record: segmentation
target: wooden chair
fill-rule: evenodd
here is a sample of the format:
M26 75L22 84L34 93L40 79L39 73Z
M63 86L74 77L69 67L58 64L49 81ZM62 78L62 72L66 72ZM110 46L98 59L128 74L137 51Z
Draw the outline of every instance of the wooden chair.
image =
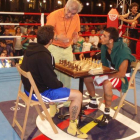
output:
M37 112L41 118L42 120L47 119L51 126L55 134L59 133L58 132L54 123L53 122L51 117L41 97L37 87L30 72L26 72L22 70L18 64L17 63L16 67L20 75L21 75L27 78L29 81L31 85L31 87L29 97L23 92L21 90L22 85L22 81L20 79L20 83L17 97L15 109L14 115L13 122L12 126L14 127L16 124L17 126L21 132L21 140L23 140L26 127L28 115L30 106L34 106ZM23 127L20 125L16 118L17 116L17 110L20 97L25 103L26 105L25 119L24 117ZM31 99L33 92L33 90L36 95L39 101L35 101L31 100ZM44 113L44 115L41 111L39 107L39 106L43 109Z
M120 91L120 101L118 105L117 110L115 112L113 116L113 119L115 119L121 107L122 107L123 103L124 102L130 105L135 108L135 114L137 114L137 104L136 89L136 85L135 76L137 72L140 67L140 63L138 60L137 62L133 62L131 63L131 67L135 69L134 70L132 73L129 83L128 90L127 89L126 93L122 93L122 91ZM133 89L134 91L134 104L132 104L126 101L125 98L127 94L129 89ZM102 99L99 104L99 109L100 107L103 102L103 96Z

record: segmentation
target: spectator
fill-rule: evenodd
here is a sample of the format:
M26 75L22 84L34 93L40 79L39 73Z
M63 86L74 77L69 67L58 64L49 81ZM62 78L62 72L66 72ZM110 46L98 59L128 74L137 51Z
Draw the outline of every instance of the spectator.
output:
M23 37L21 41L21 43L23 47L23 52L24 54L26 50L28 45L29 45L29 37ZM28 36L31 31L31 29L29 28L27 28L27 32L26 36Z
M4 31L4 29L1 25L0 27L0 36L3 35Z
M99 34L103 34L104 30L104 26L102 25L100 25L99 28Z
M15 56L22 56L23 55L22 48L23 47L21 43L21 37L23 34L21 32L21 28L18 26L15 31L15 36L19 36L15 38L14 41L14 45L13 49L14 47Z
M33 28L33 32L34 30L37 35L38 27L39 26L34 26Z
M10 46L11 47L13 47L13 40L15 39L11 38L5 38L6 44ZM13 35L9 33L9 28L6 28L4 33L3 36L11 36ZM9 27L10 27L10 26L9 25Z
M4 49L7 50L7 56L13 56L13 49L12 51L11 46L7 45L5 39L1 39L0 42L0 53L3 52Z
M29 34L29 36L35 36L33 37L29 37L29 43L33 42L37 43L37 38L35 37L36 35L35 31L31 31Z
M8 60L4 59L0 59L0 68L6 68L11 67L11 66ZM0 55L0 57L6 57L5 53L3 51Z
M79 37L77 43L75 43L74 53L75 52L81 52L82 50L84 40L85 41L84 37L80 36L82 35L81 31L78 32Z
M83 34L91 34L89 28L89 26L87 25L85 25L85 32L84 30Z
M133 28L129 29L131 39L132 38L138 39L139 37L138 31L137 29L133 29L135 28L137 23L138 23L137 19L139 18L140 14L138 12L139 5L138 4L134 2L134 3L131 4L129 8L131 12L124 15L119 15L119 19L120 19L125 22L132 23L131 25L132 27ZM130 40L129 47L130 48L132 53L135 54L136 54L136 45L137 41L133 40Z
M91 45L93 44L89 43L89 37L87 35L85 38L85 42L83 44L82 52L83 52L90 51L91 47L93 46ZM89 57L89 54L88 53L84 53L86 54L81 53L79 57L81 59L84 57Z
M91 32L92 35L94 35L89 37L89 41L92 45L93 46L93 50L97 50L98 49L99 37L95 35L96 33L97 32L93 29Z

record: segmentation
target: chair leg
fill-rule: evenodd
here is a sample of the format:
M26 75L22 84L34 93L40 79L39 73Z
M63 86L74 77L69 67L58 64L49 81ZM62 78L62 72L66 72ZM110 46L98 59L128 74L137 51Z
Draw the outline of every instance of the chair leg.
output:
M41 120L45 120L44 116L43 116L41 111L40 110L40 109L38 105L35 105L35 108L37 112L41 119Z
M134 78L134 98L135 110L135 114L137 114L137 101L136 88L136 82Z
M26 126L27 122L28 114L29 114L30 102L28 102L27 105L25 115L23 126L23 128L21 136L21 140L23 140Z
M121 90L120 93L120 97L124 96L123 95Z
M51 126L55 134L59 133L58 132L54 123L45 105L40 96L37 96L40 104L41 104L41 106L47 118L47 119Z
M15 108L13 121L12 126L13 128L15 126L15 122L17 113L17 111L19 100L19 96L18 96L16 101L16 105Z
M125 92L123 96L122 96L117 109L114 114L113 119L115 119L122 105L127 94L127 91L126 94Z

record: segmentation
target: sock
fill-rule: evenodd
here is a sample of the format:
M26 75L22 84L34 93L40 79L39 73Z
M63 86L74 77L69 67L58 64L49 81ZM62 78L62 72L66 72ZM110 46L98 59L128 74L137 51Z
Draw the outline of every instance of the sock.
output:
M104 114L109 115L110 113L110 108L105 108L104 113Z
M50 116L53 117L54 117L57 111L57 109L56 104L52 104L54 105L49 105L50 109Z
M72 135L78 137L76 138L80 138L84 139L88 138L88 135L79 131L79 129L77 127L77 119L75 120L70 120L69 126L67 130L68 133Z
M89 96L90 98L90 103L95 104L97 104L96 97L97 96L91 97L93 96Z
M76 119L74 120L70 120L70 123L78 123L78 120Z

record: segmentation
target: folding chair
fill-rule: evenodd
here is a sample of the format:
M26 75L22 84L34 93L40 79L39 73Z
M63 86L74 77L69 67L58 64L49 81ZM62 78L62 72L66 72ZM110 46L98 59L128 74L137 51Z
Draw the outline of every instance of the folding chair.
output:
M135 76L137 72L140 67L140 61L136 61L138 62L133 62L131 63L131 67L134 68L134 71L133 71L129 82L128 89L125 93L122 93L122 91L120 91L120 101L118 105L117 109L114 114L113 119L115 119L119 111L123 104L123 102L124 102L130 105L135 108L135 114L137 114L137 104L136 89L136 85ZM133 89L134 91L134 105L126 101L125 102L125 98L127 94L129 89ZM102 99L99 104L99 109L102 103L103 103L103 99Z
M21 75L27 78L29 81L31 85L31 87L29 97L23 92L21 90L22 85L22 81L20 79L20 83L17 97L15 109L14 114L13 122L12 126L14 127L16 124L17 126L21 132L21 140L23 140L26 127L28 115L30 106L34 106L37 112L42 120L47 119L51 126L55 134L59 133L58 132L54 123L53 122L51 117L41 97L37 87L30 72L26 72L22 70L18 64L17 63L16 67L20 75ZM23 127L20 125L16 118L17 116L17 110L20 97L23 101L24 101L26 105L26 109L23 125ZM31 100L31 96L32 98L33 90L36 95L39 101L35 101ZM44 113L44 115L41 111L39 107L39 106L43 109Z

